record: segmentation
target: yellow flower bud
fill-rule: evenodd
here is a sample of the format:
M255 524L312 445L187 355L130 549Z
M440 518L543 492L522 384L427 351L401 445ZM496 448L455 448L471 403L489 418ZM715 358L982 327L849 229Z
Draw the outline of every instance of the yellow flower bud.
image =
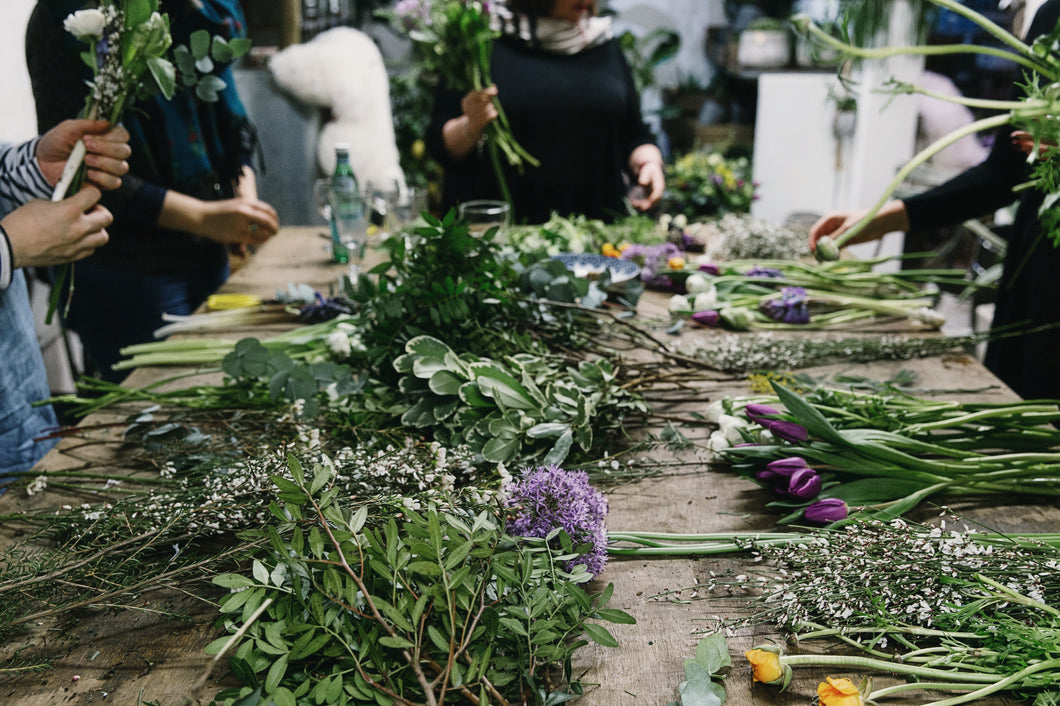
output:
M784 672L778 653L756 648L745 652L745 656L752 666L753 670L753 680L769 684L778 682L784 678Z
M679 256L668 258L668 265L670 269L678 270L683 269L686 263L685 259Z
M826 681L820 683L817 690L820 706L862 706L863 701L859 689L849 679L826 677Z

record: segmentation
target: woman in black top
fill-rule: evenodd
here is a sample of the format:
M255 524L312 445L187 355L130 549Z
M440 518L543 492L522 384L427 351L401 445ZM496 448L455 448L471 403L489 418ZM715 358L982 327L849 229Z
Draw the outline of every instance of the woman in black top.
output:
M539 167L525 166L521 171L505 163L506 176L511 192L514 221L541 224L554 212L564 215L580 214L609 221L628 212L626 196L633 186L640 185L630 203L642 211L656 204L664 189L662 156L642 118L639 97L619 43L611 35L609 18L594 17L594 0L509 0L507 8L494 6L495 19L504 33L493 45L490 74L495 86L462 96L444 88L437 95L428 141L432 154L445 166L444 208L466 200L501 197L489 160L482 147L482 136L488 123L498 116L491 100L496 95L502 103L516 140L541 163Z
M1012 128L1007 125L999 130L989 155L981 164L969 169L943 184L924 193L886 204L868 227L853 238L857 243L882 237L887 232L936 228L991 213L1020 198L1006 254L1004 273L998 289L993 327L1060 324L1060 250L1044 237L1037 216L1044 196L1034 188L1015 194L1012 188L1030 178L1026 155L1010 136ZM1060 326L1045 331L1004 338L988 343L985 365L1021 397L1060 399ZM862 211L828 213L812 227L810 235L811 248L824 235L838 235L851 227L866 213ZM1028 36L1033 38L1050 32L1060 19L1060 0L1048 0L1035 15Z

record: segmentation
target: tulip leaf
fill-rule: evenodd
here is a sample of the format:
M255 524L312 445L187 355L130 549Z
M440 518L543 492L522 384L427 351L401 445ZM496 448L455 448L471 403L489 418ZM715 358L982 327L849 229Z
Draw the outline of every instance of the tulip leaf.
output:
M844 438L828 421L825 416L812 405L796 394L773 380L772 386L783 404L792 415L809 431L811 435L838 444L846 445Z
M856 480L831 487L820 496L844 500L849 506L874 504L902 498L920 490L926 487L924 483L889 477L885 478L868 478Z

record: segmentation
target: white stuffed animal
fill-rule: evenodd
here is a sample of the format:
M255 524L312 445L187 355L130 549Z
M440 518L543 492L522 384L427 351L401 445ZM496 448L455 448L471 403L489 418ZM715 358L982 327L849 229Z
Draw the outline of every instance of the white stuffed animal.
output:
M319 34L309 42L288 47L271 58L269 68L279 86L304 103L330 109L331 118L320 131L317 153L318 163L323 174L331 174L335 165L335 145L343 143L349 144L351 163L360 184L388 185L395 184L404 191L405 184L395 140L389 94L389 80L380 51L368 35L354 28L338 27Z

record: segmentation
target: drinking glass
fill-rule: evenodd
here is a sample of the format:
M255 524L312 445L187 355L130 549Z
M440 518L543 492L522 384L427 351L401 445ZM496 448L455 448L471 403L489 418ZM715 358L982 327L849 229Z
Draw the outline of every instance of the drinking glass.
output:
M351 273L356 273L363 258L367 235L363 204L357 204L358 212L336 221L336 208L331 178L326 177L315 180L313 187L313 199L318 211L328 224L331 241L331 260L337 263L350 263Z
M510 216L510 206L507 202L499 200L475 200L460 203L458 207L458 214L468 225L469 230L472 235L480 235L491 227L502 227L508 224Z
M366 181L364 189L364 199L369 226L375 226L374 239L382 240L402 226L398 221L396 211L401 200L404 187L397 179L382 181Z

